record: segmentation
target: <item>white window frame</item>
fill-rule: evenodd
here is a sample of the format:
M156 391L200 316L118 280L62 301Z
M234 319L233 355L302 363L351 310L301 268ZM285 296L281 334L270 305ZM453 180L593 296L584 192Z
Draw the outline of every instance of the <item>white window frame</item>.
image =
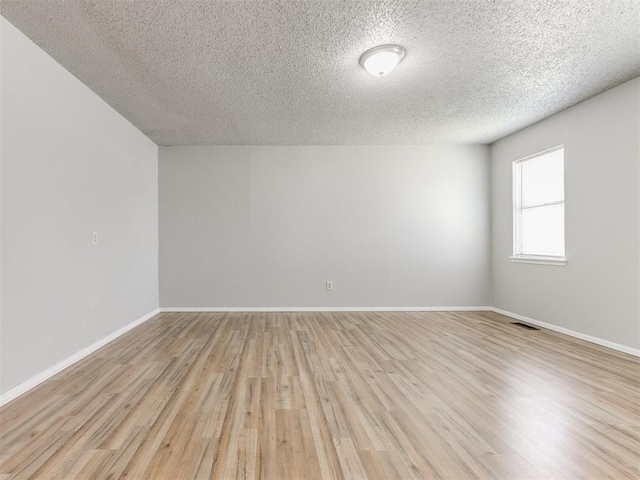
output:
M511 262L522 263L563 266L567 265L566 250L566 238L565 241L565 256L553 256L524 254L518 251L521 246L520 236L521 232L522 204L522 170L519 166L528 161L554 152L560 150L564 150L564 145L557 146L517 160L513 162L512 171L513 179L513 254L510 258ZM541 206L546 205L561 204L565 205L565 198L560 202L538 205ZM565 223L565 233L566 231L566 221Z

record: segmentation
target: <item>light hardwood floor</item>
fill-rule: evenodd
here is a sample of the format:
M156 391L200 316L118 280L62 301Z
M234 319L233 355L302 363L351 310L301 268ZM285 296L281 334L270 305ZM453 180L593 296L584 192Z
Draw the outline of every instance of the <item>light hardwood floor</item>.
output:
M527 331L511 325L506 317L486 312L442 312L428 313L164 313L142 325L1 409L0 479L102 479L322 479L519 479L636 479L640 477L640 359L545 330Z

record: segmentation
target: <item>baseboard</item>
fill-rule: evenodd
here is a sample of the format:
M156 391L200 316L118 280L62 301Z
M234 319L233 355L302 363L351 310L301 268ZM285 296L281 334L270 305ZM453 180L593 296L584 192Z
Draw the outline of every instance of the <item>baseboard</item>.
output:
M171 308L165 307L156 309L130 323L109 335L15 387L0 395L0 406L4 405L30 390L46 380L106 345L130 330L150 319L161 312L305 312L331 312L350 311L373 312L426 311L490 311L547 329L635 356L640 357L640 350L588 335L494 307L482 306L465 306L463 307L312 307L191 307Z
M405 311L409 312L418 311L489 311L493 308L486 306L460 306L458 307L164 307L160 308L160 312L400 312Z
M635 356L640 357L640 349L637 349L598 338L568 329L534 319L515 313L493 307L490 310L497 313L534 325L560 333L567 335L612 349Z
M141 324L160 313L160 308L155 310L126 325L118 330L76 353L26 381L14 387L1 395L0 396L0 406L4 405L30 390L51 377L65 369L114 340L135 327Z

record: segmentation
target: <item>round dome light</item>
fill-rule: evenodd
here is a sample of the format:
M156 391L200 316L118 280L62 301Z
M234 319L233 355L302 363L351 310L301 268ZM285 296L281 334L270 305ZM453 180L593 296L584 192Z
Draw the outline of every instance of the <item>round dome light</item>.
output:
M381 45L373 48L365 52L360 58L360 65L372 75L381 77L389 73L398 65L405 55L406 51L402 46L396 45Z

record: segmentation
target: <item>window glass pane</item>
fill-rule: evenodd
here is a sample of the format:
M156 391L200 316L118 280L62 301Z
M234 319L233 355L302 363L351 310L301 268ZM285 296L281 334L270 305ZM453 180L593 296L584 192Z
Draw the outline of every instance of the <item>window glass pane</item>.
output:
M521 163L521 186L522 190L521 197L523 207L540 205L564 200L564 171L563 148Z
M521 238L522 244L521 253L527 255L539 255L564 257L564 204L546 206L531 208L522 210L521 225Z

